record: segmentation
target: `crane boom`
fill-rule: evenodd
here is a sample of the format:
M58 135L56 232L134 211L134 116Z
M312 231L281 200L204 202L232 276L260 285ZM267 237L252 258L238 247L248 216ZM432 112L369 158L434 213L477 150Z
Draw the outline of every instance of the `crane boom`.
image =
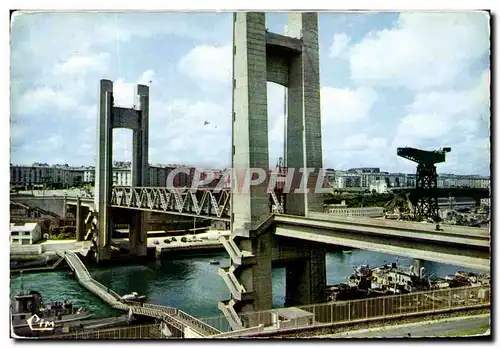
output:
M446 147L440 150L430 151L422 150L409 147L402 148L397 148L397 155L404 158L412 161L418 163L434 164L438 163L445 162L445 156L446 152L450 152L452 148Z

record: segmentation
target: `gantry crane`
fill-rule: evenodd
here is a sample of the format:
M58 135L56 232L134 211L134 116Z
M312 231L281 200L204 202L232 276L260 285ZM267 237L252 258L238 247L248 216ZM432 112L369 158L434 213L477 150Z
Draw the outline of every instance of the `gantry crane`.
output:
M416 203L414 211L414 220L421 221L426 218L431 218L437 222L440 220L438 210L437 174L435 164L445 162L445 154L451 151L451 147L445 147L439 150L429 151L407 147L397 149L397 155L412 161L418 163L416 177L416 182L415 199Z

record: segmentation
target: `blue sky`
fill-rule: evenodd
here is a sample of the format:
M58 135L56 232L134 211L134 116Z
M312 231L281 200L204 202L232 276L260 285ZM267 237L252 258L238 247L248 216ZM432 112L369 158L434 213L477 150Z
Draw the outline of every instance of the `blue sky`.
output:
M94 165L95 159L98 85L101 78L113 79L116 105L132 107L133 89L138 82L151 86L149 158L151 163L179 163L212 167L225 167L231 164L231 68L232 13L38 13L16 16L11 29L11 162L17 164L38 162ZM489 78L489 17L483 13L362 13L319 13L319 28L323 155L324 167L340 169L363 166L376 166L388 171L412 173L416 165L395 155L397 146L409 146L428 149L450 146L453 150L447 156L447 162L438 166L438 172L489 175L490 157L489 131L490 105ZM268 103L270 162L274 165L283 148L283 88L268 82ZM114 156L115 160L131 160L132 131L114 130ZM269 31L283 33L287 20L287 13L269 13L266 18Z

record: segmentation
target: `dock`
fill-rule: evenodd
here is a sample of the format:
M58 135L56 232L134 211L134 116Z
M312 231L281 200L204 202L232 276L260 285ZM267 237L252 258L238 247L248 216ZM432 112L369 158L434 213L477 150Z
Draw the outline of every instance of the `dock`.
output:
M50 266L46 266L36 267L12 269L11 267L10 272L12 273L24 273L39 272L43 272L52 271L59 267L62 262L64 259L63 257L59 257L59 258L54 264Z
M192 251L215 250L225 250L223 244L218 240L222 236L229 236L231 231L213 230L207 232L195 234L188 234L175 236L160 237L148 237L147 242L147 248L154 250L157 257L165 253L169 253L181 251ZM129 246L129 242L128 238L114 239L114 245L127 250ZM186 238L185 242L181 241L182 237ZM172 237L173 237L177 240L172 241ZM166 242L166 240L170 240L170 242Z

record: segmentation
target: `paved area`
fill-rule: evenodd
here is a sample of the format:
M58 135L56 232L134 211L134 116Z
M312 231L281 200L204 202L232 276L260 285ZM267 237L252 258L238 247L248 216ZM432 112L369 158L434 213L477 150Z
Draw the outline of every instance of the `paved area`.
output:
M409 337L413 338L424 337L462 337L484 333L490 328L490 314L483 314L485 315L470 316L451 318L424 322L407 324L394 326L354 331L337 334L317 336L323 338L394 338Z
M222 245L217 239L221 236L229 236L231 231L216 231L212 230L204 233L197 233L196 235L190 234L175 236L176 240L169 243L165 242L166 238L172 240L172 236L154 237L148 236L147 241L147 247L152 248L169 250L178 249L212 247ZM128 238L116 238L112 240L116 244L126 248L128 247ZM186 237L187 241L182 243L181 239L182 237Z

